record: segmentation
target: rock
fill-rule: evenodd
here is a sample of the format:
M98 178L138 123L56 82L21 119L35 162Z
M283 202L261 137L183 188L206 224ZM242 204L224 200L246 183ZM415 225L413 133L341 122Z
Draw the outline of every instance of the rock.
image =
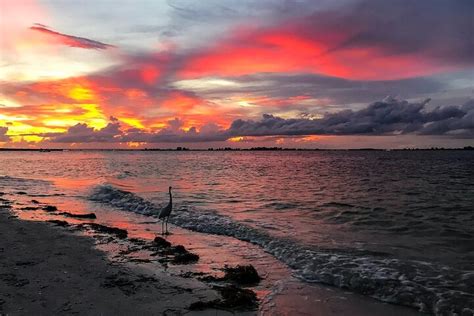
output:
M16 193L16 194L21 195L25 195L28 193L23 191L19 191L17 192Z
M243 289L233 285L222 287L216 286L212 287L222 295L222 299L215 300L206 302L200 301L192 303L188 308L191 310L203 310L211 308L224 309L247 310L255 310L258 306L258 301L256 295L253 291L247 289Z
M34 199L30 201L35 204L39 204L40 202Z
M181 254L188 253L188 252L185 247L181 245L177 245L177 246L172 247L172 251L175 253L179 253Z
M219 291L223 298L223 303L225 307L245 309L254 309L257 307L258 303L257 297L255 293L251 290L247 289L242 289L232 285L231 286L221 287L213 287Z
M196 262L199 260L199 256L196 254L187 251L184 253L177 253L174 257L171 262L175 264L186 264Z
M48 212L52 212L57 211L57 207L56 206L46 205L48 206L44 206L42 209Z
M251 265L247 265L243 266L239 265L235 267L225 267L224 269L225 273L224 280L236 283L242 285L247 285L256 284L260 282L261 278L258 274L255 268Z
M64 227L69 226L69 223L67 221L57 220L48 220L47 222L55 224L55 225Z
M80 227L88 226L92 229L98 232L112 234L112 235L116 235L118 238L123 239L127 238L128 234L127 230L122 229L113 227L111 227L95 223L85 223L87 224L82 224L77 226Z
M160 237L155 237L153 241L153 246L164 247L162 248L167 248L171 246L171 243L165 239Z
M80 214L75 214L67 212L61 212L63 213L59 213L59 215L63 215L63 216L75 218L90 219L95 219L97 218L95 214L94 213Z
M38 210L39 208L40 207L36 207L29 206L21 208L21 210Z

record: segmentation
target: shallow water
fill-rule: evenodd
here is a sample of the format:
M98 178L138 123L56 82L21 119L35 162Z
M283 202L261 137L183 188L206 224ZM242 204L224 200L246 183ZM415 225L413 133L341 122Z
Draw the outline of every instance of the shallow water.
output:
M474 216L474 153L463 151L413 152L376 152L372 151L336 152L91 152L0 152L0 191L18 195L23 191L31 198L53 199L58 203L74 200L107 207L113 212L126 211L152 216L167 202L167 189L170 184L174 189L175 211L170 221L182 227L209 234L225 235L255 244L291 268L295 275L308 282L321 282L349 289L387 301L417 307L427 311L447 310L453 306L473 308Z

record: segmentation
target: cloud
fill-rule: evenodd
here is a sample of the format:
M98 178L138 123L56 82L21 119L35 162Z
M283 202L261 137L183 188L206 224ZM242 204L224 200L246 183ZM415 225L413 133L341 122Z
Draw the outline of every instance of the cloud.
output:
M431 74L462 67L474 65L472 54L474 42L469 40L469 31L472 27L473 2L468 0L445 0L423 1L397 0L392 1L362 0L333 9L312 11L308 9L306 14L273 21L267 25L251 25L236 27L214 44L190 55L181 74L186 78L193 78L201 76L238 76L257 73L274 72L305 72L356 80L377 80L398 79Z
M114 48L115 46L107 44L97 41L81 37L74 36L61 33L52 30L48 28L44 25L37 23L30 27L31 30L38 32L44 35L55 43L73 47L88 49L103 49Z
M115 143L137 142L152 143L180 143L224 141L234 137L291 136L318 135L332 135L336 136L347 135L381 136L394 135L439 135L450 136L454 138L474 138L474 99L461 106L452 106L438 107L431 111L426 111L426 105L430 100L414 103L388 97L381 101L372 103L365 108L357 111L347 110L326 114L322 119L286 119L265 113L260 121L237 119L225 130L214 124L210 123L203 126L199 130L195 127L183 130L183 122L178 118L168 121L167 127L156 132L146 131L139 129L124 129L116 118L110 118L111 122L102 129L94 129L84 124L78 124L69 128L66 133L58 135L42 135L51 137L50 141L56 143L88 143L92 142Z
M176 118L168 122L168 126L157 132L148 132L135 128L125 129L116 118L110 117L111 122L105 127L101 129L95 129L81 123L71 127L65 133L59 134L55 133L43 134L41 136L50 138L50 142L55 143L125 143L132 142L155 143L172 143L195 142L225 141L227 137L224 133L217 125L210 123L203 126L198 133L196 128L192 127L187 130L182 129L183 124L180 120Z
M450 135L458 137L474 137L474 108L472 100L460 107L449 106L445 107L438 107L432 111L426 111L425 107L430 99L417 103L411 103L388 97L382 101L373 103L363 109L357 111L347 110L328 114L320 119L285 119L265 113L260 121L244 120L235 120L226 132L230 136L260 136L283 135L388 135L411 134L434 135Z
M472 13L474 9L474 2L469 0L440 0L422 1L400 0L385 1L371 0L358 1L352 6L347 6L344 11L336 15L340 21L344 23L345 27L351 26L355 29L351 36L332 49L333 52L350 48L373 46L376 45L387 54L410 55L416 55L420 57L433 58L440 62L473 65L474 59L472 52L474 48L474 42L468 39L473 26Z
M365 81L351 80L314 74L302 73L287 74L263 73L233 77L224 77L220 79L230 84L213 86L209 80L201 79L179 81L175 84L181 88L198 92L203 98L228 98L232 96L250 95L255 96L268 96L269 101L266 105L266 111L272 111L271 104L274 100L274 107L300 110L294 98L304 96L308 99L319 100L328 100L331 105L341 105L359 103L367 103L371 101L381 99L388 95L399 95L405 98L411 98L434 93L441 91L447 87L446 83L432 78L424 77L395 80L379 80ZM306 102L301 106L301 110L309 111L319 108L323 111L327 111L327 105L319 106L314 101L311 109ZM265 106L265 104L257 103L259 105Z
M54 142L61 143L83 143L100 142L104 143L115 142L115 139L123 135L120 129L120 125L115 118L111 118L111 122L105 127L101 129L97 130L87 126L86 124L80 123L69 128L66 133L61 134L53 138Z
M1 127L0 125L0 142L6 142L10 141L10 139L6 134L8 131L8 127Z

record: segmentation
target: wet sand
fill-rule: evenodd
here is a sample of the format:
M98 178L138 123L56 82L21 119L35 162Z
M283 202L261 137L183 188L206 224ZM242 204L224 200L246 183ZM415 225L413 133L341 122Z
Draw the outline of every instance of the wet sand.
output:
M109 261L104 254L94 248L94 241L90 238L75 235L63 228L53 228L51 223L24 221L12 217L7 207L0 207L0 313L16 315L86 314L119 315L130 315L134 314L147 315L167 314L174 315L188 312L187 307L192 303L201 300L212 300L218 298L217 293L195 279L180 278L157 270L152 274L145 270L133 269L122 264L118 265Z
M277 281L286 273L282 267L282 275L268 276L264 266L255 266L264 278L263 282L266 288L274 286L275 292L257 292L260 301L258 310L215 309L207 308L202 311L189 311L191 304L198 302L210 302L222 297L214 288L214 284L198 280L203 274L180 274L167 268L167 264L161 265L149 260L130 260L128 253L114 260L109 249L119 245L116 241L128 243L134 239L130 235L125 239L77 233L77 226L60 226L62 221L54 223L18 220L9 208L0 206L0 312L15 315L85 314L122 315L138 314L143 315L223 315L230 314L251 315L255 314L270 315L396 315L419 315L416 311L402 307L384 304L365 297L328 287L303 284L289 275L283 280ZM207 253L191 246L198 243L196 234L175 228L176 234L168 238L173 244L176 239L187 248L198 252L201 256ZM210 260L203 257L196 265L208 265ZM140 259L141 250L135 253L134 259ZM227 258L235 264L239 259ZM213 251L213 256L219 251L218 247ZM137 247L128 245L127 249ZM226 259L217 265L221 266ZM205 247L204 243L197 247Z

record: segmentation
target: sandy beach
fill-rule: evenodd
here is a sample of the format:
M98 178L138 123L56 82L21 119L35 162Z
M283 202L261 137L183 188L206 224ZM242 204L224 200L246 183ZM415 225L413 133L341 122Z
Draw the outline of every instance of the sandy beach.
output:
M34 315L69 314L124 315L137 314L146 315L169 314L174 315L188 312L187 308L191 303L201 300L212 300L218 298L217 293L193 279L178 278L158 271L152 274L122 265L116 265L107 260L104 254L94 248L93 239L76 236L61 228L52 228L52 224L17 220L10 215L7 207L1 207L0 212L0 253L0 312L8 314Z

